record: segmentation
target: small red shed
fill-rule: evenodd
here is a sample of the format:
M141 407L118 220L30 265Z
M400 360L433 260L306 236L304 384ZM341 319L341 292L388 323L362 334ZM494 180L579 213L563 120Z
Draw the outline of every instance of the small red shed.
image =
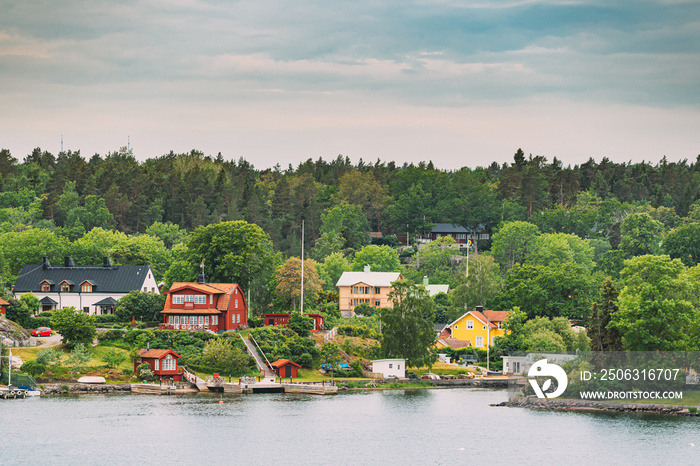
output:
M312 318L314 322L314 327L311 331L315 333L322 329L324 325L325 319L325 317L321 314L304 314L308 317Z
M160 380L165 380L182 381L182 373L178 365L178 361L182 357L172 350L156 349L139 349L140 356L134 363L134 372L136 373L138 366L143 363L148 363L151 367L154 374L158 376Z
M290 314L286 313L267 313L263 314L264 322L264 326L270 326L287 325L289 324Z
M270 364L275 369L275 373L278 377L285 378L289 377L294 378L298 376L297 371L301 366L289 360L285 359L280 359Z
M0 314L5 315L6 315L7 310L7 306L10 304L0 296Z

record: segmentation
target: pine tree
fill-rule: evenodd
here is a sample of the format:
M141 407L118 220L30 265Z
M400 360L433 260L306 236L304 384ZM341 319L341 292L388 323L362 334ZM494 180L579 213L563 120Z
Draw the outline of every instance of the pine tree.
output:
M610 277L606 277L600 289L600 305L593 303L589 321L588 335L591 340L591 349L594 351L622 351L622 346L621 337L617 329L607 327L612 315L618 310L617 299L619 293Z

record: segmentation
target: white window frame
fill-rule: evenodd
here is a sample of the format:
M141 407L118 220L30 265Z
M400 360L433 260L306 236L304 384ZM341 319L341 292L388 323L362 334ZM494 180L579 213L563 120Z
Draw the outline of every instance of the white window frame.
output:
M475 341L475 345L478 347L482 347L484 346L483 341L483 336L476 336Z
M172 298L172 304L184 304L184 295L173 295Z
M234 302L234 307L237 308L238 308L238 299L235 299Z
M190 295L192 294L188 295L184 295L185 299L185 302L193 302L194 300L194 295Z
M159 371L160 369L160 361L159 359L155 359L154 368L155 371Z
M204 323L204 317L202 316L198 316L198 325L202 326Z
M206 295L195 295L194 298L194 303L195 305L200 304L206 304Z
M211 324L214 325L218 325L218 316L212 316L211 320Z
M474 321L472 320L466 320L467 330L473 330L474 328Z

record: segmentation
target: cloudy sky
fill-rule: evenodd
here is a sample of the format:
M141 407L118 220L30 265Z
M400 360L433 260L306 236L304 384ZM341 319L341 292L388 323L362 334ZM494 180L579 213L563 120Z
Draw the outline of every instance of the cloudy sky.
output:
M526 152L574 164L604 157L617 161L695 160L700 151L700 2L677 0L465 0L239 1L217 0L63 0L59 2L28 0L0 0L0 144L21 161L35 146L58 154L63 136L65 150L80 150L82 155L105 154L129 143L139 160L194 149L229 159L243 157L259 168L294 165L309 158L349 156L351 160L413 162L432 159L438 167L449 169L508 161L520 146Z

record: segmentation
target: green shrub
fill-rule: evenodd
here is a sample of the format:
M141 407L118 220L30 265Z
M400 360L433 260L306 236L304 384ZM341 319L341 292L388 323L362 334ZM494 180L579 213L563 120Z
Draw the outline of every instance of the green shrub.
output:
M61 386L61 389L64 391L69 391L70 389L70 387L69 386L64 384L64 385Z
M21 371L25 372L34 377L38 376L46 371L46 366L35 361L27 361L21 367Z
M36 362L43 365L48 367L58 365L63 355L61 351L49 348L45 348L38 352L36 358Z
M108 368L113 369L118 367L127 360L128 354L113 349L106 352L102 355L101 360L105 363Z
M100 342L105 341L120 340L124 338L126 332L121 329L114 329L102 333L98 335Z
M50 317L44 317L43 315L39 317L33 317L28 321L29 327L27 328L49 327L51 327L51 324Z
M141 363L137 368L137 374L139 379L145 380L149 381L154 380L155 376L150 365L147 363Z

